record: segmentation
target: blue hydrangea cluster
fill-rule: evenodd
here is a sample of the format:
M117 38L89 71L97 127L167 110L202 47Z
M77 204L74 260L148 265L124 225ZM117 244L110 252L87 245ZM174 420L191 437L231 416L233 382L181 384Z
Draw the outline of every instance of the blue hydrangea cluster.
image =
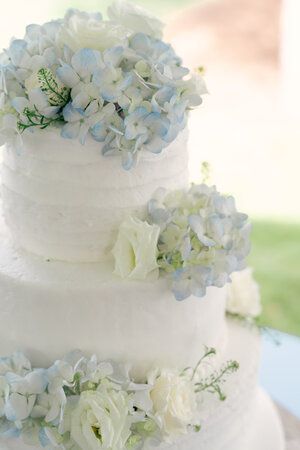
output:
M12 438L21 438L26 445L53 448L80 450L104 449L120 450L124 448L133 448L149 434L154 434L157 428L154 422L147 418L146 413L151 407L149 392L150 387L146 384L135 384L129 377L128 368L111 362L99 362L95 356L89 359L79 352L75 351L62 360L57 361L48 369L32 369L30 361L21 353L15 353L10 357L0 358L0 436L7 439ZM97 406L100 418L103 436L99 435L95 441L94 446L89 443L81 443L80 434L83 428L87 436L89 426L92 440L96 427L86 419L86 423L76 422L77 413L81 411L81 401L84 405L82 409L88 410L91 403L100 402ZM122 427L127 422L124 442L117 442L116 436L122 436ZM104 406L107 410L106 416L100 411ZM111 446L107 445L107 440L116 443Z
M117 2L108 9L109 20L104 20L101 14L89 14L71 9L63 19L50 22L43 25L31 25L27 27L24 39L14 39L0 57L0 145L12 140L20 145L22 133L55 126L60 128L62 137L68 139L78 139L84 145L88 136L100 143L103 154L121 154L124 169L129 169L136 163L138 154L142 150L159 153L173 141L186 124L188 110L200 104L206 91L204 83L200 75L191 76L171 46L162 40L162 23L139 8L124 2Z
M192 295L200 297L204 296L209 286L223 287L230 279L230 274L244 268L246 264L245 259L250 250L250 240L249 236L251 228L246 215L238 212L236 208L234 198L230 196L224 196L217 192L216 188L203 184L199 185L192 185L188 191L178 191L169 193L160 189L149 204L149 219L151 223L159 225L161 230L158 246L158 262L160 269L169 275L172 281L172 289L177 300L183 300Z

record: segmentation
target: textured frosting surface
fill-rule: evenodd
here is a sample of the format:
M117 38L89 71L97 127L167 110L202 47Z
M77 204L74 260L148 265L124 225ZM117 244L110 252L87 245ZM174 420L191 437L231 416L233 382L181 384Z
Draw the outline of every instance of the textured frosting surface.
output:
M176 302L165 278L141 282L125 282L112 275L112 268L106 263L75 264L56 261L49 262L26 252L15 250L4 232L0 234L0 355L10 354L18 349L24 351L36 366L46 366L56 359L62 357L71 350L78 348L89 354L97 353L100 358L132 362L135 375L140 376L154 366L165 367L185 367L198 361L204 345L225 346L226 329L224 316L226 289L209 288L207 296L202 299L192 297L184 302Z
M174 142L159 155L143 152L140 157L137 167L127 172L122 167L118 156L102 157L101 152L101 144L90 139L84 146L77 142L62 139L57 131L45 131L24 135L24 144L21 150L10 146L5 149L2 173L2 192L5 217L17 244L26 250L48 258L76 262L93 262L107 259L117 228L126 215L134 212L143 217L146 205L157 188L162 187L173 189L187 187L188 181L187 129L183 131Z
M236 323L229 322L229 336L227 348L218 364L222 364L222 361L233 358L238 359L240 363L240 370L229 378L224 387L228 395L225 401L221 402L212 396L207 398L202 413L202 428L199 433L190 433L172 445L163 444L156 448L160 450L285 450L284 439L282 427L274 407L266 395L257 389L257 372L259 360L260 341L257 333ZM8 440L0 442L1 450L41 450L42 447L29 447L23 444L18 440Z

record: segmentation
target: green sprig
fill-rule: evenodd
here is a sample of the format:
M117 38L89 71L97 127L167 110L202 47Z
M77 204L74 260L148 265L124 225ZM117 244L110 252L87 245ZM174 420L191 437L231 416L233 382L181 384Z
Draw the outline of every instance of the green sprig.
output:
M200 359L194 368L190 367L186 367L181 373L181 376L183 376L190 372L191 375L191 381L193 381L203 361L207 358L211 356L216 355L216 349L214 348L205 347L205 352L203 356Z
M54 116L56 117L49 118L41 114L35 106L33 110L27 107L24 109L23 114L27 119L27 122L23 122L19 120L17 125L20 132L24 132L27 129L33 127L37 127L43 130L44 129L56 123L61 123L65 121L62 115Z
M220 400L223 401L226 399L226 396L222 390L221 385L225 380L226 376L235 372L239 369L239 365L237 361L228 361L224 367L218 372L213 373L209 378L209 379L203 382L195 383L196 389L195 393L200 393L206 391L215 394L217 394Z

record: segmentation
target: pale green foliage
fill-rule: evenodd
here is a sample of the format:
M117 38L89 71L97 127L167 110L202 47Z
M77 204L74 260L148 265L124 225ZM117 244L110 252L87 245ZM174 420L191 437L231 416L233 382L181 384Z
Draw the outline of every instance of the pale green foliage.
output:
M28 121L24 122L21 120L18 121L18 127L20 132L22 132L29 128L36 127L41 128L39 129L44 129L53 124L58 123L64 122L63 116L61 115L54 117L50 118L46 117L38 111L36 107L34 109L26 108L24 109L23 114L26 118L27 120Z
M69 102L70 98L70 89L63 85L58 80L54 75L50 69L45 68L41 68L38 72L38 78L41 89L46 95L51 106L56 106L63 107Z

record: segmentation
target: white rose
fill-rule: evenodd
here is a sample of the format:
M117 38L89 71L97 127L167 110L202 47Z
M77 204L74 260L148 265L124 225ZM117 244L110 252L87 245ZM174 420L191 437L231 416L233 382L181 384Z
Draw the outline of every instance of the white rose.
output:
M261 311L261 303L259 286L253 278L253 272L251 268L247 268L242 271L233 273L231 276L232 282L228 286L227 307L227 311L233 314L238 314L244 317L256 317L260 315Z
M164 25L160 20L155 17L151 15L147 11L140 7L124 1L120 0L111 5L108 9L108 14L111 20L121 24L125 27L129 29L133 32L141 32L157 38L161 38Z
M196 414L197 408L196 397L193 384L190 380L173 372L165 370L161 374L155 381L154 386L150 394L154 409L155 415L161 424L164 431L171 441L177 436L187 433L188 425L192 424Z
M157 260L157 247L160 229L157 225L151 225L136 218L129 217L121 224L116 242L112 251L115 261L115 273L123 278L129 278L137 280L142 280L146 278L148 274L158 269Z
M100 391L86 391L82 393L77 406L73 411L71 415L71 437L76 444L83 450L123 450L131 433L130 429L131 423L128 402L129 398L128 394L122 391L110 391L103 389Z
M86 48L102 51L124 42L129 32L120 25L113 24L103 21L100 15L90 14L71 9L66 15L64 24L63 24L59 33L58 40L58 45L67 45L71 50L75 52L81 49Z

